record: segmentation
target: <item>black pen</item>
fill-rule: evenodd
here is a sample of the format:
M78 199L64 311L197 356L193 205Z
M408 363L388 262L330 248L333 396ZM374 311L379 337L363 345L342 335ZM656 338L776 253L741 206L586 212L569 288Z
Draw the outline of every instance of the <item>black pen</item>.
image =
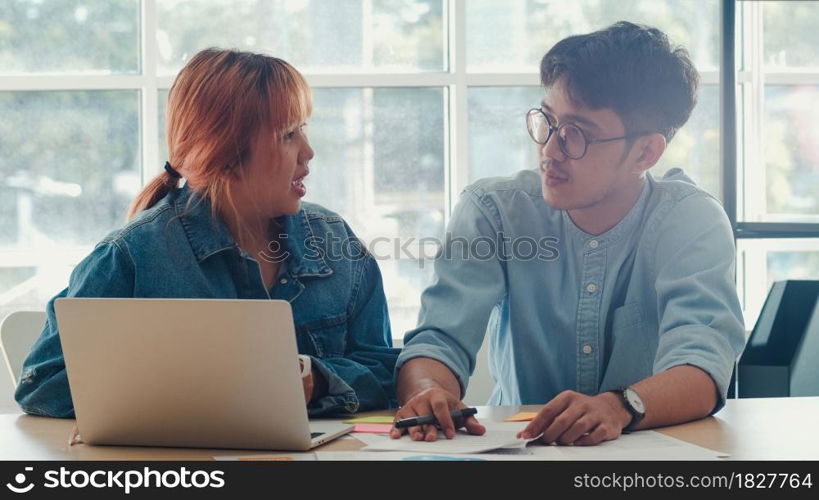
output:
M394 424L395 428L404 428L422 425L433 424L437 424L439 423L437 419L434 415L426 415L424 416L414 417L402 419L398 421ZM477 409L472 407L468 408L454 410L449 414L453 419L466 417L474 415L477 413Z

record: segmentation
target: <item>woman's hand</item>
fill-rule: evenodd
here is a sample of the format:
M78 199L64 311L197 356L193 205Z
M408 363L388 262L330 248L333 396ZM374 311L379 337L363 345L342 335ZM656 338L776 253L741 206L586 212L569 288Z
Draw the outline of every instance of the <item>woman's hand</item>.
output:
M301 375L306 404L312 400L314 389L314 376L313 378L314 371L312 366L311 359L307 356L299 356L299 368Z
M308 403L312 400L314 385L313 373L311 369L311 371L307 376L302 378L303 387L305 398L305 402Z

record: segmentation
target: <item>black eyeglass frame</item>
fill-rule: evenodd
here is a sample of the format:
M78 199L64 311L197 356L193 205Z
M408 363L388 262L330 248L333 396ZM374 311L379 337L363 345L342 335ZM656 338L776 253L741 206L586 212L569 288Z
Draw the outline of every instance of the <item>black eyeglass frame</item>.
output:
M575 157L569 154L567 146L558 133L558 145L565 156L573 160L581 160L586 154L590 145L609 142L626 139L631 139L647 134L643 132L628 134L623 136L611 138L599 139L589 139L580 127L573 123L569 122L561 124L556 127L552 124L547 115L539 108L531 108L526 115L526 119L527 131L534 142L541 145L547 144L549 140L555 133L568 126L574 127L580 134L584 141L584 148L582 154ZM529 118L539 113L543 117L549 128L549 132L545 140L541 142L536 139L531 122Z

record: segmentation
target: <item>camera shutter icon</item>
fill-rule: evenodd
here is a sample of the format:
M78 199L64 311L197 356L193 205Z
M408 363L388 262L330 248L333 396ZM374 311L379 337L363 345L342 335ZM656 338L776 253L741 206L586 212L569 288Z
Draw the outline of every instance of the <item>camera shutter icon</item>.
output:
M5 484L9 490L15 493L26 493L30 491L34 488L34 484L30 483L26 485L22 485L26 482L26 475L23 473L19 473L15 475L14 481L17 485L10 483ZM29 472L33 471L33 467L25 467L25 471Z

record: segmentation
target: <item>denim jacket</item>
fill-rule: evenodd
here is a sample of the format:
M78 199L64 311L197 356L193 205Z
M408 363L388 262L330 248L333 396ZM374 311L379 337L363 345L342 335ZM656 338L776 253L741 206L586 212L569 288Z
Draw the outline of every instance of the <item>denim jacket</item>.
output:
M54 309L54 299L62 297L105 297L281 299L291 302L299 352L311 356L314 365L327 381L328 394L308 404L310 416L388 408L396 405L392 376L399 349L392 347L389 318L379 268L341 217L317 205L305 202L297 214L280 218L284 248L278 276L270 290L264 285L258 262L238 247L224 224L212 216L210 205L186 186L175 190L122 228L111 233L73 270L68 287L48 303L46 326L25 361L15 398L25 412L41 416L72 417L74 413Z

